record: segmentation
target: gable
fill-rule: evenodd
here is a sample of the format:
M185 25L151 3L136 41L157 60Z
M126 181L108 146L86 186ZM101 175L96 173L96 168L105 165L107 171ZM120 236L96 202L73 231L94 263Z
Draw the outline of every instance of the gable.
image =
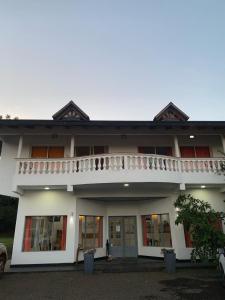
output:
M162 110L154 117L154 121L186 121L190 118L187 115L171 102Z
M84 120L89 120L89 116L84 113L73 101L71 101L60 110L53 115L53 119L56 120L79 120L77 121Z

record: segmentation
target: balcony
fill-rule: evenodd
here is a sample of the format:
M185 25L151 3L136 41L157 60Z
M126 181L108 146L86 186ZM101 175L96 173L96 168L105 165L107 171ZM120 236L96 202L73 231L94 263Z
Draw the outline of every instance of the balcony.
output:
M14 189L20 187L30 187L50 185L53 186L61 186L106 183L143 182L155 182L184 184L225 184L225 178L221 172L222 166L225 162L225 158L204 158L200 159L192 158L178 158L166 156L138 154L106 154L102 155L98 155L75 158L51 159L16 159L17 163L16 172L14 178Z

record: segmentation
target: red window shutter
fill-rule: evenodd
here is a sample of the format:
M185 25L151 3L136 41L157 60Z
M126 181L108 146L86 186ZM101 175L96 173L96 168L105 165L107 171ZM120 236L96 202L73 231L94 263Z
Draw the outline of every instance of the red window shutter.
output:
M64 156L64 147L49 147L48 154L48 158L63 158Z
M210 152L209 147L195 147L196 157L207 158L205 157L210 157Z
M180 147L181 158L182 157L191 158L195 157L195 152L194 147L186 146L182 147Z
M32 147L32 151L31 156L33 158L47 158L47 151L48 151L47 147L43 146L38 146L36 147Z

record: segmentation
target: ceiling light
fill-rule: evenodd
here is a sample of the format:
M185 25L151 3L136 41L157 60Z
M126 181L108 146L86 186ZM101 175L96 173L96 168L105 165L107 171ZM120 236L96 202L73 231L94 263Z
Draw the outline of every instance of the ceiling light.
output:
M205 185L201 185L202 190L203 189L207 187Z
M48 187L43 188L46 190L47 190L51 189Z
M196 137L194 135L190 135L190 139L194 139Z
M125 182L124 187L129 187L129 185L130 184L126 183Z

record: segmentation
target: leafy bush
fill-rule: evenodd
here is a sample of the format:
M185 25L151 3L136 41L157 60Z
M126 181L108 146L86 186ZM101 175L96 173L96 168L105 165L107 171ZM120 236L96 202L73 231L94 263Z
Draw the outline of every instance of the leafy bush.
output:
M207 261L210 259L216 260L217 256L217 248L223 248L225 244L225 236L221 229L216 226L217 222L222 222L225 218L225 213L216 211L212 208L210 204L204 201L195 198L190 195L181 194L175 202L174 205L177 209L178 213L175 223L184 225L185 230L189 231L192 236L193 244L193 249L191 255L191 259L195 262L198 258L202 261Z

